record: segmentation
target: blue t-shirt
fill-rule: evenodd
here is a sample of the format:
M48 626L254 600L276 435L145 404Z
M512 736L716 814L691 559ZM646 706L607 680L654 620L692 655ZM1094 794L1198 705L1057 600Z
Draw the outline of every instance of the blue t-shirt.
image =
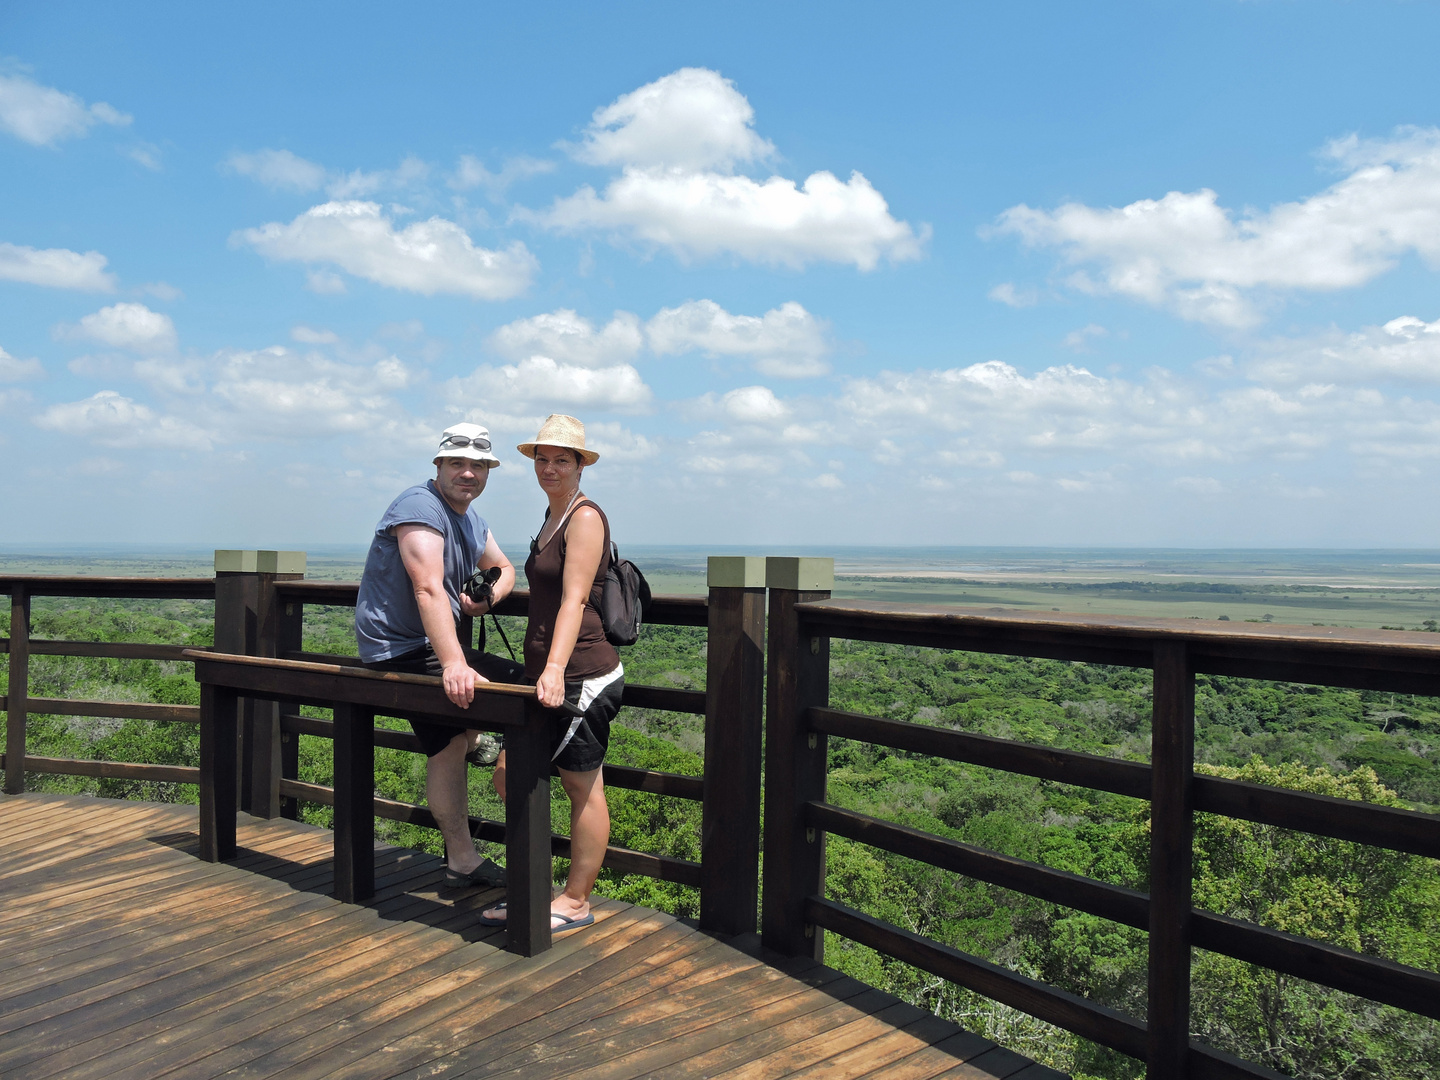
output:
M355 633L361 660L370 664L406 654L424 646L427 640L411 580L402 562L394 527L404 524L420 524L438 531L444 538L444 584L455 619L460 619L460 588L475 569L488 541L488 525L472 510L457 515L436 490L433 481L406 489L393 501L376 526L360 584L355 615Z

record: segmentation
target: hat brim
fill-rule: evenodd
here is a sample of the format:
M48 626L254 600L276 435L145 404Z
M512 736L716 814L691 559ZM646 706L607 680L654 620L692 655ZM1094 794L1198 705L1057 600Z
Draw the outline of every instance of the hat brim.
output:
M497 467L503 463L495 455L477 450L472 447L457 447L441 453L437 453L431 462L438 465L443 458L462 458L474 461L484 461L491 467Z
M525 457L533 459L535 455L535 451L538 446L548 445L573 451L578 457L583 465L591 465L598 461L599 456L598 452L562 443L534 442L518 444L517 449Z

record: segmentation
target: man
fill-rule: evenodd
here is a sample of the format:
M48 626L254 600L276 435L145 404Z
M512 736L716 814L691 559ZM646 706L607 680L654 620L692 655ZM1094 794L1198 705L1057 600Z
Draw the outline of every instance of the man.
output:
M356 606L355 628L361 661L369 668L442 676L446 696L459 708L471 705L476 684L487 680L518 681L521 667L496 656L483 656L460 642L456 626L461 615L484 615L490 604L473 601L460 590L475 568L501 570L493 586L494 604L504 599L514 586L516 572L471 504L485 488L490 468L500 465L485 427L462 422L444 430L434 460L436 479L406 489L391 504L376 526L365 565ZM478 854L469 832L466 757L476 746L481 733L411 720L411 724L427 755L426 797L447 846L446 886L504 885L504 870Z

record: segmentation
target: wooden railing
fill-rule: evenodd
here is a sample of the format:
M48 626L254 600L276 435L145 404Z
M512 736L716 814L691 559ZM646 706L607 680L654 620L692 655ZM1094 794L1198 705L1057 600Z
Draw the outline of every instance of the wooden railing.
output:
M8 639L0 639L0 652L8 653L8 693L0 696L0 707L7 715L4 763L4 792L14 794L24 791L24 772L166 782L197 783L199 770L191 766L112 762L27 755L25 736L29 714L35 713L199 723L199 707L192 706L34 697L29 696L29 657L37 655L127 659L179 660L186 645L92 642L31 638L31 597L44 596L120 599L168 599L215 600L216 580L207 578L173 578L18 575L0 577L0 591L11 597L11 627Z
M1211 813L1440 859L1440 816L1194 774L1194 675L1201 673L1440 696L1440 642L1421 634L1053 615L1047 618L835 601L815 560L745 560L704 598L658 598L651 622L707 627L707 691L627 686L628 705L706 714L704 779L607 765L606 783L703 802L702 856L699 864L611 848L606 865L701 886L701 925L729 934L754 930L760 850L762 694L764 730L764 882L759 904L764 944L784 953L822 958L824 931L835 932L1147 1063L1150 1080L1279 1075L1189 1039L1190 953L1196 946L1429 1017L1440 1017L1440 976L1192 907L1193 814ZM829 641L834 637L1145 668L1154 671L1151 762L1130 762L840 711L829 706ZM832 735L1148 800L1152 824L1148 893L1119 887L859 814L826 801L827 748ZM1149 932L1148 1011L1144 1019L1118 1012L889 924L825 897L825 834L832 833L992 884ZM304 604L353 606L357 586L224 573L215 580L0 578L12 598L5 790L23 790L24 770L194 781L196 770L26 757L23 725L28 711L196 720L180 707L29 699L26 672L30 654L178 658L182 647L37 641L28 637L30 595L216 598L216 650L257 659L260 667L325 662L339 672L356 661L301 652ZM343 710L339 721L307 717L274 695L239 699L239 799L254 814L294 813L294 799L335 803L335 790L298 781L297 735L335 736L355 715ZM424 808L376 798L373 815L433 825ZM419 749L407 733L372 728L373 745ZM499 841L503 825L475 819L475 834ZM500 614L525 615L527 598L518 593Z
M245 808L252 810L271 795L280 816L296 817L298 799L332 806L333 789L298 780L298 734L333 739L333 722L285 709L277 715L281 746L278 779L254 774L247 783L253 794ZM288 581L275 583L276 637L273 654L283 659L326 662L358 668L357 658L307 652L299 650L299 624L306 604L354 608L359 584ZM698 862L611 846L607 850L605 866L623 873L635 873L690 886L701 887L705 856ZM606 785L700 802L705 796L705 778L606 763ZM622 701L627 706L706 715L707 694L700 691L627 684ZM707 626L711 610L710 596L657 596L646 614L651 625ZM435 828L434 817L423 806L376 798L375 813L379 817ZM420 753L419 739L406 732L376 728L375 745ZM504 824L472 816L471 831L478 838L499 843L505 835ZM496 610L497 615L525 617L528 613L528 591L516 590ZM758 682L751 694L756 731L754 756L758 762L760 693ZM569 856L569 837L553 837L554 855ZM468 620L462 620L461 638L474 639ZM712 628L712 640L723 644L726 629ZM715 613L719 616L726 608L723 596L716 600Z
M1440 859L1440 816L1194 774L1194 678L1198 672L1440 696L1440 644L1428 634L1306 628L1197 626L1193 620L1102 619L1059 615L1048 618L836 601L822 588L772 587L769 607L763 942L784 953L822 957L826 928L1146 1063L1150 1079L1279 1076L1190 1039L1190 949L1199 947L1423 1015L1440 1019L1440 975L1192 908L1193 818L1198 810ZM829 642L838 638L1150 668L1154 671L1151 764L1133 763L840 711L829 707ZM826 801L827 741L833 735L1151 801L1150 892L1137 892L851 812ZM999 886L1149 932L1148 1016L1143 1020L1085 1000L835 902L825 896L827 832Z
M623 698L625 706L705 715L705 771L700 777L607 764L606 785L703 803L700 862L611 846L604 862L608 868L700 888L700 925L720 933L744 933L756 930L764 659L764 559L726 558L717 561L734 585L714 585L705 596L655 596L646 613L649 625L707 627L707 691L627 684ZM0 701L6 712L5 792L22 793L26 771L199 784L198 767L44 757L26 753L27 716L34 713L200 722L200 707L28 697L31 654L187 660L186 646L34 640L30 637L29 597L39 595L82 597L215 599L215 652L359 668L356 658L304 652L301 647L305 604L354 607L359 583L309 582L297 574L221 571L212 579L183 579L17 576L0 579L0 588L12 595L12 631L0 644L9 652L9 694ZM237 790L240 809L262 817L298 817L300 800L334 807L335 788L299 779L299 735L335 739L335 720L301 715L298 700L238 694ZM431 811L413 803L374 797L374 816L436 829ZM373 745L420 753L420 742L409 732L375 728ZM482 840L504 842L505 824L472 816L471 833ZM528 592L516 590L496 614L523 617L528 613ZM554 855L569 856L569 838L559 834L550 839ZM464 619L461 637L474 637L470 619Z

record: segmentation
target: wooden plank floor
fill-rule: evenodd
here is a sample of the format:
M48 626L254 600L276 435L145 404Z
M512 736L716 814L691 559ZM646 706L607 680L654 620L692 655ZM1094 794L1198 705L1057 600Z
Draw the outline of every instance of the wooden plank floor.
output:
M0 798L0 1077L30 1080L147 1080L220 1077L371 1080L420 1077L841 1078L1062 1080L1060 1075L814 962L765 961L752 939L719 940L667 915L609 900L597 905L597 925L561 937L547 954L526 960L505 952L499 936L478 924L478 913L498 892L443 889L441 860L405 849L377 846L377 897L367 906L338 904L331 896L331 833L309 826L241 817L238 859L222 866L198 861L195 808L92 798L31 794Z

